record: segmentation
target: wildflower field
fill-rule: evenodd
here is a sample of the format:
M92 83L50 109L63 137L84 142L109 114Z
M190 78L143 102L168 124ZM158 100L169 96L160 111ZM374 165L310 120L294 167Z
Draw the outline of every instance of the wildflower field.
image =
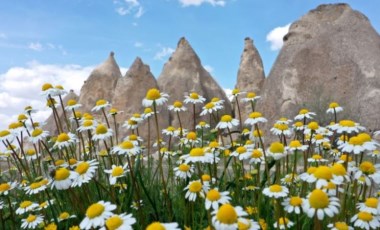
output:
M106 230L125 229L169 230L182 229L335 229L380 229L380 208L378 188L380 181L380 166L377 162L380 144L371 138L373 134L366 132L366 128L351 120L339 120L339 113L344 109L335 101L326 106L326 114L332 121L328 124L318 124L318 114L303 108L294 118L279 118L267 134L262 129L267 120L255 106L260 97L251 92L233 91L233 101L239 108L239 103L248 103L252 109L247 120L241 120L240 108L236 117L223 113L225 101L215 98L209 101L194 92L168 106L168 95L156 89L150 89L141 100L145 110L142 114L135 114L121 127L116 126L116 118L122 112L103 99L98 100L91 113L80 113L81 105L71 99L64 105L62 98L67 92L62 87L44 83L41 94L51 109L59 135L54 136L33 120L33 108L28 106L6 130L0 131L0 140L5 149L0 155L1 162L0 195L0 229L102 229ZM165 107L179 120L179 127L160 127L158 110ZM181 117L189 112L194 118L188 129L182 128ZM148 137L138 136L141 126L149 126ZM121 136L121 129L128 130L129 135ZM203 110L197 111L195 105L203 105ZM64 112L62 116L58 116L59 109ZM196 120L199 114L204 120Z

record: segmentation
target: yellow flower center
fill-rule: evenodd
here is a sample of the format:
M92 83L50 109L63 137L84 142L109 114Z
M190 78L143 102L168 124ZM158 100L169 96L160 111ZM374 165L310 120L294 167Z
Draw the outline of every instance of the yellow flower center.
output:
M1 131L0 132L0 137L4 137L10 135L10 132L7 130L3 130Z
M42 91L45 91L54 87L49 83L46 83L42 85Z
M133 118L141 118L141 114L138 113L134 113L136 114L133 114Z
M205 107L206 109L210 109L214 108L215 104L212 102L210 102L206 104Z
M199 99L199 95L196 93L194 92L190 94L190 98L195 99Z
M33 130L31 134L32 137L36 137L42 134L43 132L43 130L39 128L37 128Z
M110 230L114 230L120 227L123 223L123 219L118 216L114 215L116 216L113 216L107 219L105 224L106 224L107 229Z
M298 140L294 140L290 142L289 146L292 148L298 148L302 146L302 145Z
M95 132L97 133L95 134L106 134L108 130L108 129L105 125L101 124L100 123L97 127Z
M319 126L317 122L311 122L308 124L308 128L312 130L316 130L320 127Z
M341 230L349 230L349 226L344 222L336 222L334 226L335 226L336 229Z
M30 206L31 204L32 206L32 202L30 201L24 201L20 203L20 208L24 209Z
M322 188L324 188L329 190L336 189L336 185L332 182L328 182L328 184L327 185Z
M232 117L229 115L224 115L221 117L221 121L224 122L231 122L232 121Z
M161 96L161 95L159 90L155 88L151 88L153 89L149 89L146 95L146 99L151 100L156 100L162 97Z
M181 108L183 106L182 102L178 101L175 101L173 105L175 108Z
M27 155L32 156L36 154L35 150L33 149L27 149L26 152Z
M339 107L339 104L337 102L333 102L329 104L329 108L335 108Z
M201 148L194 148L190 151L189 155L193 157L198 156L204 156L205 154L203 149Z
M361 133L357 135L363 142L368 142L372 140L372 139L369 134L365 133Z
M291 206L300 206L302 203L302 199L300 197L296 196L295 197L291 197L289 203Z
M27 106L23 109L26 111L29 111L33 109L32 106Z
M130 119L128 121L129 126L130 125L134 125L138 124L138 122L134 120Z
M332 174L332 170L329 167L325 166L320 166L315 170L314 175L317 179L320 179L331 180L333 176Z
M275 184L276 185L271 185L269 188L270 191L274 193L282 192L283 189L282 186Z
M355 122L354 122L351 120L341 120L339 123L340 126L345 127L355 127Z
M215 141L213 141L209 143L209 147L211 148L215 148L219 147L219 143Z
M60 133L62 134L58 134L60 135L58 136L56 141L59 142L65 142L70 140L70 138L68 134L66 133Z
M202 179L202 181L210 181L211 180L211 176L207 174L203 174L201 177Z
M254 92L248 92L246 96L246 97L251 99L257 96L256 95Z
M363 144L363 140L359 137L357 136L353 136L355 137L351 137L349 140L349 144L354 145L361 145Z
M54 178L55 180L59 181L67 179L70 175L70 171L68 169L64 168L60 168L56 170Z
M251 226L249 221L246 222L248 223L241 222L243 221L238 221L238 230L246 230L250 229Z
M191 183L189 187L189 191L195 193L200 192L202 188L202 183L199 181L195 181L191 182Z
M232 95L236 95L236 94L240 93L240 90L235 88L235 89L232 90Z
M147 107L149 108L145 108L144 110L144 114L148 114L153 112L151 108Z
M242 146L241 146L237 148L236 151L238 154L242 154L246 152L246 148Z
M263 156L261 155L263 155L261 151L257 149L254 149L252 152L251 157L254 158L259 158Z
M321 134L316 134L314 137L314 139L319 140L323 139L323 135Z
M109 112L109 113L113 115L118 113L118 110L115 108L111 108Z
M378 205L378 199L376 198L370 197L372 198L367 198L365 202L365 204L368 208L369 207L377 209Z
M120 166L116 166L112 171L111 175L114 177L120 176L124 173L124 169Z
M55 166L59 166L65 163L66 162L62 159L59 159L54 162L55 164Z
M13 122L15 123L11 123L8 127L10 129L16 129L21 127L24 125L20 122Z
M96 102L96 106L101 106L107 104L107 101L103 99L101 99Z
M320 189L316 189L310 193L309 202L311 207L317 209L323 209L327 207L328 207L329 203L329 199L327 194L321 190Z
M189 132L187 135L187 139L192 140L196 140L197 136L195 132Z
M368 161L365 161L361 163L359 167L362 172L366 174L372 174L376 172L376 169L372 163Z
M186 172L190 170L190 166L186 164L183 164L179 165L178 169L181 171Z
M11 188L9 184L7 183L2 183L4 184L0 184L0 192L3 192L9 190Z
M359 212L358 215L358 219L359 219L363 221L370 222L373 218L372 214L367 212Z
M301 109L299 112L299 114L303 114L303 115L309 112L309 110L305 109Z
M69 106L73 106L77 104L77 101L73 99L71 99L67 101L67 105Z
M132 142L128 141L126 141L122 142L119 146L123 149L130 149L134 148L134 144Z
M215 189L211 189L207 194L207 199L211 201L216 201L220 199L221 197L221 196L218 190Z
M202 121L200 122L199 123L199 124L201 127L206 126L207 123L203 121Z
M78 174L82 175L86 173L90 166L90 164L86 162L82 162L78 164L75 170Z
M29 223L34 222L37 218L37 216L30 214L29 215L26 219L27 222Z
M311 157L315 160L319 160L323 159L322 156L318 155L319 154L315 154Z
M56 85L55 88L57 89L64 90L63 86L61 85Z
M279 123L280 124L275 124L275 128L277 128L279 130L284 131L289 129L287 124Z
M270 152L275 153L283 153L285 149L284 150L284 145L282 143L278 142L273 142L270 146Z
M33 190L41 187L43 185L39 182L35 182L31 184L30 185L29 187L31 187L29 188Z
M331 168L333 174L335 175L342 176L346 175L346 170L342 164L341 164L335 163L337 164L334 164Z
M93 125L93 121L91 120L85 120L82 125L85 127L89 127Z
M251 113L250 113L249 117L253 119L262 117L262 114L259 112L253 112Z
M280 217L278 223L279 221L279 225L283 225L288 224L289 220L290 219L286 218L282 217L281 219Z
M253 133L254 138L255 137L257 137L261 136L262 138L263 134L263 132L264 131L260 130L255 129Z
M223 224L231 225L232 224L236 223L238 219L238 217L237 213L235 209L232 205L228 204L223 204L219 209L216 215L217 220Z
M59 218L62 220L68 219L70 216L71 215L67 212L62 212L61 214L60 212Z
M93 116L92 115L88 113L84 113L83 116L85 120L93 120Z
M96 203L94 204L93 204L89 207L88 208L86 211L86 216L91 219L92 219L99 216L104 212L105 208L102 204Z
M165 230L166 228L159 222L153 222L153 223L149 225L146 229L147 230Z

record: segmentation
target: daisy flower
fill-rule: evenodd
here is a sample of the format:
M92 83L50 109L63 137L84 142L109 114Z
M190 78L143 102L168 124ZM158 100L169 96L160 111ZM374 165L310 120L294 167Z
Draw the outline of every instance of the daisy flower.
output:
M366 150L363 145L364 144L364 140L361 137L357 136L353 136L352 138L351 136L348 142L345 142L338 146L339 150L340 148L342 152L354 153L355 154L360 154L360 153L365 151Z
M69 146L77 142L77 139L75 134L69 133L60 133L57 138L53 147L54 148L56 148L61 149Z
M267 121L267 119L263 117L261 113L259 112L252 112L251 114L250 112L248 119L245 120L244 124L253 126L254 125L260 123L266 123Z
M295 183L298 183L299 179L300 180L298 175L296 174L290 173L286 175L285 174L284 178L281 178L281 183L285 185L289 185L289 186Z
M125 155L134 156L139 154L141 150L139 146L136 146L133 142L129 141L123 141L123 142L116 146L112 148L111 153L112 153L120 155Z
M210 128L210 125L208 124L204 121L200 121L196 127L197 130L206 129Z
M73 218L76 218L76 215L71 215L67 212L61 212L57 218L59 223L60 222Z
M365 180L365 182L369 187L371 184L371 178L376 184L380 184L380 173L379 168L380 170L380 165L378 164L375 165L371 162L367 161L363 161L360 165L359 168L357 168L355 173L354 176L355 179L358 179L363 176Z
M154 222L150 224L149 224L146 229L147 230L158 230L156 229L165 230L182 230L178 227L178 223L172 222L174 223L164 223L158 222Z
M57 85L53 88L55 89L55 93L54 96L62 96L66 94L67 94L67 92L62 85Z
M243 230L259 230L261 229L260 225L256 221L249 219L243 218L239 218L238 221L238 228L236 229Z
M14 122L10 124L9 123L8 130L15 136L19 135L24 129L24 124L22 122L18 121L16 122Z
M177 100L177 101L174 102L173 105L169 105L168 108L170 111L179 112L186 111L187 109L187 108L183 106L182 102L181 102Z
M47 188L48 180L44 178L45 179L39 180L41 181L34 182L27 186L23 188L26 194L28 195L37 194L42 191L43 191Z
M242 207L239 206L235 207L230 204L227 203L220 206L219 209L213 211L212 214L213 215L212 219L212 223L215 228L215 229L232 230L237 229L238 225L239 219L243 219L242 217L249 215L244 211Z
M39 208L39 204L28 200L24 200L26 201L21 202L15 212L16 214L21 215L27 212L29 212L37 208L38 206Z
M122 127L124 127L128 129L129 130L134 130L138 128L139 124L140 123L136 121L131 119L129 119L126 121L125 122Z
M270 156L274 158L274 160L279 160L284 157L286 156L286 150L283 144L279 142L273 142L270 146L268 150L267 151L267 156Z
M353 122L355 121L349 120L340 120L339 123L329 126L330 129L340 134L343 133L347 133L349 134L355 132L353 133L358 133L363 130L365 130L365 128L358 123Z
M194 166L186 164L180 164L178 167L174 168L175 176L179 178L186 179L186 178L190 178L191 176L194 172Z
M65 108L66 111L71 111L79 108L83 105L77 103L77 101L73 99L69 99L71 100L68 100Z
M112 165L112 168L108 170L104 170L105 173L110 174L109 179L111 185L112 185L116 184L117 178L123 177L127 176L125 175L128 171L127 168L127 164L123 165L125 166L120 166Z
M214 188L207 191L205 198L205 206L206 210L208 210L212 207L215 211L216 210L219 208L219 204L225 204L230 202L231 198L229 196L229 191L219 192L218 188Z
M49 200L43 202L39 204L39 206L38 210L46 209L47 208L51 205L54 204L55 200L53 199Z
M182 156L182 159L184 159L186 164L187 164L190 162L194 163L198 162L207 163L212 163L214 159L214 158L213 154L206 152L205 152L203 148L194 148L190 150L190 153Z
M40 154L36 153L35 149L28 149L24 151L25 153L25 159L28 161L36 160Z
M51 185L51 189L55 188L54 187L58 190L65 190L69 188L72 184L72 181L75 177L73 173L69 170L65 168L59 168L54 171L54 175L52 179L49 184Z
M292 124L294 130L297 131L303 131L305 128L304 124L300 121L295 122L293 125Z
M162 130L162 134L169 136L174 136L175 134L176 129L172 126L171 126L167 127L168 128Z
M264 161L264 157L263 152L261 148L257 148L252 151L250 156L251 158L249 162L250 164L254 163L256 164L263 163Z
M115 115L125 112L123 111L119 111L119 110L115 108L111 108L108 113L108 116L117 116Z
M194 132L189 132L186 136L186 137L181 139L182 143L186 145L192 145L196 144L200 142L200 140L201 139L197 138L197 134Z
M46 84L43 84L41 88L42 92L40 94L43 96L47 97L51 96L55 96L56 90L53 86L53 85L49 83L44 83Z
M224 107L222 106L214 104L216 103L210 102L208 103L204 106L202 108L202 113L201 111L200 116L203 116L208 114L212 114L212 113L222 109Z
M8 130L3 130L1 131L0 132L0 141L5 142L5 141L9 141L11 143L13 141L14 137L12 133Z
M152 108L148 107L144 109L144 114L143 112L142 117L145 121L146 120L154 115L154 110L153 112Z
M77 131L79 132L94 131L96 129L97 123L96 121L92 120L83 120L80 125L78 129L77 127Z
M279 135L291 136L292 135L292 131L289 128L288 124L282 123L275 123L273 127L270 130L273 134L278 136Z
M308 147L307 145L302 145L299 140L292 140L289 144L288 148L287 149L292 152L299 151L305 151L309 148Z
M15 187L16 189L17 183L18 182L4 182L6 183L1 183L0 186L0 195L8 195L10 191L14 189Z
M373 197L368 197L370 198L366 198L365 202L357 204L357 207L359 210L360 211L371 213L371 214L376 215L380 214L380 206L379 201L378 199Z
M380 144L372 139L370 135L366 133L360 133L357 135L363 142L362 146L366 149L365 150L371 151L376 150L376 148L380 147Z
M233 156L239 159L239 160L243 160L250 159L252 153L250 149L245 147L246 146L241 146L237 147L235 151L232 152L230 156Z
M361 211L355 215L351 218L351 223L353 223L354 227L357 227L361 229L367 229L365 230L374 229L378 229L380 226L379 216L373 215L371 213L363 211Z
M139 146L139 144L143 142L143 139L141 137L134 134L130 134L132 135L129 135L123 139L123 141L127 141L132 142L135 146Z
M74 180L73 179L72 187L81 187L83 183L87 183L94 177L96 170L98 167L99 162L96 161L96 159L92 159L94 160L87 161L83 161L77 162L75 170L73 172L72 171Z
M132 225L136 223L136 219L130 214L123 213L123 214L118 215L114 215L108 218L105 222L105 226L104 226L99 230L133 230Z
M327 109L326 113L332 113L330 114L338 113L343 111L343 108L341 107L340 106L337 102L333 102L329 104L329 108Z
M311 218L316 215L319 220L323 220L325 215L332 217L337 214L339 213L340 202L338 198L334 197L329 197L328 194L323 191L319 189L315 189L309 194L307 198L303 203L302 208L309 218Z
M198 196L204 197L204 193L207 192L208 188L208 186L204 184L202 184L201 180L193 180L195 181L190 181L188 185L183 189L188 191L186 193L184 198L194 202Z
M274 226L277 230L278 228L281 229L286 229L290 228L295 224L287 218L285 217L280 217L274 224Z
M252 92L247 92L246 97L241 99L243 100L241 101L246 102L254 102L261 98L261 97L256 95L256 93Z
M111 107L111 104L107 101L103 99L101 99L97 101L96 104L91 110L93 112L99 111L106 108Z
M112 204L109 202L100 201L98 202L93 204L88 207L86 211L85 218L81 221L80 226L81 229L85 229L88 230L92 228L103 227L104 227L106 220L110 217L114 215L112 211L116 209L117 206Z
M329 224L328 223L327 227L332 230L354 230L354 228L350 226L346 225L348 224L344 222L337 222Z
M323 158L322 156L318 154L314 154L312 157L307 159L308 162L313 163L324 163L328 161L328 160Z
M350 178L345 168L342 164L338 163L335 163L335 164L331 166L331 169L333 176L335 182L338 182L338 184L342 184L344 182L349 182L350 180Z
M319 126L318 122L314 121L310 121L312 122L309 122L304 130L304 134L307 135L312 134L313 132L313 134L322 132L324 129L324 128Z
M232 118L232 116L230 115L223 115L220 120L218 124L217 124L215 128L218 129L223 129L227 128L231 129L232 127L240 125L239 124L239 120Z
M185 96L184 103L188 104L189 103L194 104L203 103L207 100L202 96L197 93L193 92L191 93L190 94Z
M319 189L323 187L323 186L327 186L330 181L338 185L342 183L342 181L335 178L334 177L331 168L327 166L320 166L316 168L316 169L312 175L312 176L308 182L314 183L315 181L316 185L316 188Z
M28 214L30 215L26 218L21 220L22 224L21 223L21 228L26 229L34 229L38 227L44 220L42 215L36 215Z
M286 197L288 195L289 191L287 187L276 184L275 184L263 189L262 193L267 196L271 198L279 198Z
M313 135L312 139L312 143L315 144L319 145L325 143L329 143L330 141L329 139L325 137L321 134L317 133L318 134Z
M225 101L226 100L223 100L217 97L213 97L211 100L211 102L212 102L216 105L224 107L223 106L223 105Z
M292 213L299 214L301 213L301 209L304 202L304 199L298 196L293 196L289 198L285 198L283 202L281 203L284 207L284 210L288 213Z
M300 110L298 115L296 115L294 119L297 120L312 119L314 118L312 117L317 115L313 112L308 112L310 111L306 109L302 109Z
M159 90L155 88L152 88L148 90L148 91L145 98L143 99L142 103L144 107L150 107L154 105L152 104L156 104L158 106L163 104L167 102L169 95L165 93L160 92Z
M96 127L95 132L95 133L92 137L93 142L94 141L105 140L111 138L113 135L113 130L102 124L100 124Z

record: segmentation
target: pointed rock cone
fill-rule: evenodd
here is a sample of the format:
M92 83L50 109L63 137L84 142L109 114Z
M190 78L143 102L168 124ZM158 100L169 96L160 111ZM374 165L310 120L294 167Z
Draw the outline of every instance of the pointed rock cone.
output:
M231 106L227 97L224 91L202 65L200 59L185 38L181 38L175 51L164 66L162 72L157 80L161 91L170 94L168 105L173 104L174 101L178 100L183 102L185 98L184 96L194 92L206 98L206 103L215 97L225 100L223 111L219 111L219 115L231 113ZM192 130L193 128L193 109L192 104L188 104L182 103L187 107L188 111L180 113L181 122L184 128ZM209 122L209 116L207 115L200 117L199 115L201 112L204 104L197 104L196 109L196 123L202 120ZM179 127L179 122L175 113L170 110L170 124L175 127Z
M43 127L45 131L49 131L49 132L51 136L55 136L59 134L54 118L53 113L51 113ZM61 108L61 106L57 106L58 118L58 119L61 123L62 127L63 128L66 133L67 131L67 126L65 121L63 112ZM72 89L63 99L63 101L64 108L69 100L73 100L78 101L79 98ZM67 117L68 119L73 116L72 112L70 111L66 111ZM72 125L75 129L75 123L70 121L69 120L71 127Z
M124 112L117 114L117 124L119 132L119 140L123 139L127 134L131 134L131 130L127 130L127 128L121 126L136 113L142 114L145 108L142 104L142 101L145 97L148 90L152 88L158 88L157 82L150 70L149 66L144 64L141 59L137 57L127 72L126 75L118 80L112 102L112 107ZM160 111L159 117L160 129L168 127L167 112L166 114ZM148 127L145 120L142 125L139 126L139 135L147 139ZM156 133L154 124L153 126L154 119L150 119L151 127L151 134ZM151 135L150 138L155 137L155 135Z
M312 111L317 113L319 121L324 118L325 124L334 119L331 115L325 114L330 102L337 101L344 109L343 114L338 114L338 119L348 118L356 121L372 130L380 128L380 36L371 25L367 17L361 13L354 10L347 4L330 4L319 6L291 25L288 34L284 36L284 44L270 73L264 84L262 92L263 99L259 105L265 115L273 121L281 116L287 116L292 119L298 112L301 107L305 107Z
M103 63L94 69L82 87L80 93L79 102L82 106L81 110L84 112L90 112L92 108L96 105L96 100L102 99L106 100L110 102L112 100L117 82L122 75L121 74L120 69L114 58L114 54L115 53L111 52L107 60Z
M250 93L254 93L259 97L265 78L262 60L260 55L258 51L254 45L252 38L245 38L245 43L243 52L241 56L240 64L237 76L237 83L235 88L239 89L242 92ZM244 94L239 97L239 103L241 111L242 120L244 121L252 111L252 107L250 103L240 101L243 98L247 96ZM237 108L236 103L232 103L234 104L234 109L235 117L238 117L238 112Z

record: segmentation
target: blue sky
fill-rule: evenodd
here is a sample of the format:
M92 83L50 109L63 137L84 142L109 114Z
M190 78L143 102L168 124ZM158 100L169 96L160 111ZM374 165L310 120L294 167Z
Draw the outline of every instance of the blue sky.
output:
M21 0L17 1L3 0L0 4L0 107L0 119L10 120L15 109L27 103L38 105L37 98L26 98L28 90L35 94L44 81L55 81L78 91L81 83L88 75L92 68L105 60L110 51L114 51L119 65L126 68L132 63L136 56L140 56L151 68L154 75L158 77L164 64L175 47L180 37L185 36L198 54L204 64L223 88L234 88L237 71L243 47L244 38L248 36L252 38L263 59L265 71L267 75L279 51L271 49L272 42L267 41L268 34L277 27L283 27L296 20L322 3L331 3L339 1L295 0L273 0L269 1L259 0L57 0L53 1L43 0ZM352 8L360 11L368 17L376 30L380 32L380 17L378 13L380 2L376 0L358 1L346 1ZM282 39L280 34L273 39Z

